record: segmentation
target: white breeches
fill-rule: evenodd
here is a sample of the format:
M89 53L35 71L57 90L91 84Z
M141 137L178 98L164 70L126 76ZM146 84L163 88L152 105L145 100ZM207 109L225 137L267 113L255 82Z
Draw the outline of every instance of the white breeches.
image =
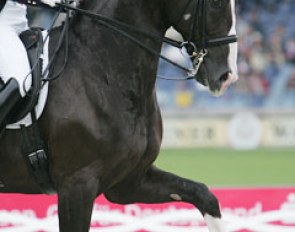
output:
M6 83L9 79L13 77L19 82L20 92L21 96L25 96L26 91L28 91L31 86L30 64L29 63L26 50L24 46L19 38L19 34L25 30L28 29L28 25L26 15L26 6L12 1L8 0L5 6L0 14L0 76L2 80Z

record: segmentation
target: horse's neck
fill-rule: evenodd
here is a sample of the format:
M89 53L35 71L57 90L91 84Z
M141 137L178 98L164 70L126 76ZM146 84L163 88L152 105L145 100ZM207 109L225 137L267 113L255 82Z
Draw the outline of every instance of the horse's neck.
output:
M98 1L92 0L85 0L85 5L84 3L83 8L89 11L98 13L110 18L115 19L128 24L138 27L146 27L145 22L149 22L151 27L153 23L158 29L163 30L164 21L167 17L164 17L165 11L166 0L148 0L150 1L142 0L102 0ZM151 28L143 28L148 30ZM182 0L175 0L180 1ZM176 1L172 0L170 1Z
M158 62L158 58L119 34L105 27L94 22L88 18L80 15L72 25L69 38L69 59L67 67L63 73L63 77L52 83L54 91L52 90L53 95L58 96L61 92L64 97L71 99L73 94L77 94L77 98L84 98L85 93L92 96L91 99L101 99L101 96L109 96L111 88L111 96L119 92L118 96L140 99L140 104L143 102L154 102L155 98L155 94L154 89ZM158 33L160 35L164 35L166 22L166 5L163 5L164 0L99 0L101 1L94 0L89 4L84 5L86 9L102 14L110 18L113 18L140 28L148 32ZM160 52L161 44L143 36L135 35L138 39L146 45L155 50ZM58 40L58 34L54 33L51 42L51 51ZM64 62L62 55L58 57L56 70L59 70ZM67 86L67 91L64 91L64 86ZM79 87L79 91L75 90Z
M75 50L75 55L80 56L79 54L85 54L87 62L97 62L92 66L101 72L102 76L106 76L117 81L130 81L134 83L134 80L124 80L121 69L124 69L125 78L132 78L139 69L146 71L153 74L155 79L158 58L148 52L120 34L94 22L90 22L88 18L79 16L73 29L74 35L72 39L71 50ZM158 3L163 0L151 0L147 1L143 0L104 0L102 1L93 1L85 5L84 8L93 12L97 12L105 16L125 23L137 28L160 35L164 35L165 29L162 20L161 10ZM149 47L160 52L161 44L134 33L130 33ZM137 80L142 83L152 79L141 75L142 80ZM129 68L122 68L124 64ZM152 71L150 66L153 66Z

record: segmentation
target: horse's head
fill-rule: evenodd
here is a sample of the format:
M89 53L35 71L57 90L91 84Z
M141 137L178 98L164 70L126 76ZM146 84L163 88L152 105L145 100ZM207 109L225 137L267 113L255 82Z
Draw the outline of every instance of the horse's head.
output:
M204 85L209 87L210 91L215 95L221 95L231 83L235 82L238 78L237 69L237 54L236 29L235 0L188 0L186 1L180 1L183 9L180 9L181 15L174 26L183 36L187 42L185 44L193 62L195 71L193 75L197 81Z

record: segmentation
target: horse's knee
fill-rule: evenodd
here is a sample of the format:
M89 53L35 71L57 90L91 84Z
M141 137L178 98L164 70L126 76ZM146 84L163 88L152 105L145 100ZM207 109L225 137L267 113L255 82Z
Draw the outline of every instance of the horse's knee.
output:
M112 191L108 191L104 193L104 195L108 201L113 202L111 203L122 204L129 204L134 202L132 201L129 196L131 195L125 192L124 193Z

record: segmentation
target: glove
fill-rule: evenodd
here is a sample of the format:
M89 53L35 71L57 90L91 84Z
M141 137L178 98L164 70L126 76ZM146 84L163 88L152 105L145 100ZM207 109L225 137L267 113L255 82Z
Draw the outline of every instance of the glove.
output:
M62 2L62 0L41 0L41 2L50 6L53 7L58 6L55 4L60 3Z

